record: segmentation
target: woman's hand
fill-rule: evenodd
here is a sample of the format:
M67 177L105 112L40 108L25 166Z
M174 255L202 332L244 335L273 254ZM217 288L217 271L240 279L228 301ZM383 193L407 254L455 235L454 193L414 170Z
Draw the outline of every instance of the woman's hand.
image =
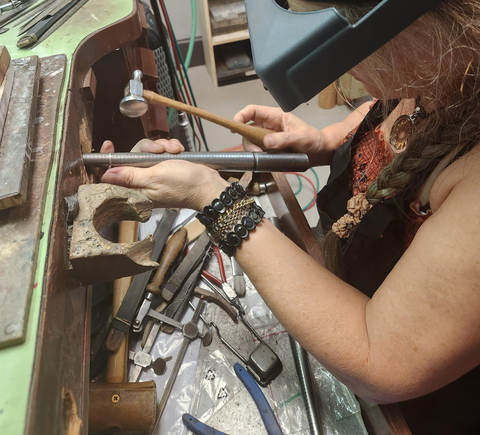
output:
M118 185L137 190L144 194L155 203L155 207L163 207L186 208L200 210L220 194L229 183L222 179L217 171L205 166L179 160L167 160L149 168L121 167L114 167L107 170L101 179L102 182ZM147 152L160 153L164 152L175 153L183 151L183 146L176 140L167 140L163 139L155 141L144 139L136 144L132 150L134 152ZM100 152L114 152L114 147L112 141L105 141Z
M325 139L321 130L316 129L290 113L283 112L280 108L254 105L249 105L235 115L234 120L243 123L253 122L253 124L265 128L279 132L266 135L264 139L265 148L273 150L283 150L290 149L297 152L306 153L309 157L314 166L328 163L331 157L329 148L325 143ZM249 151L262 151L259 147L244 139L244 148Z

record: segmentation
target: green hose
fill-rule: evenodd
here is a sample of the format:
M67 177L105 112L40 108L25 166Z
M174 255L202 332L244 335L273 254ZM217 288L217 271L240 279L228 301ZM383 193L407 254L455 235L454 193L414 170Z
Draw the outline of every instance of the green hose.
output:
M185 61L185 69L188 69L190 64L193 52L196 32L197 20L197 13L196 4L195 0L191 0L192 18L191 32L190 39Z

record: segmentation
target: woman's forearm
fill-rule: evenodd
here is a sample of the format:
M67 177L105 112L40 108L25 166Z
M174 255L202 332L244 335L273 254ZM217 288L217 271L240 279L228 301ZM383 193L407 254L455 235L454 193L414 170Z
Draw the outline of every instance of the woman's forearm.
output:
M329 144L332 156L334 151L344 142L345 137L361 123L370 109L372 102L370 101L365 103L348 115L343 121L332 124L319 131L323 137L323 143Z
M236 259L264 300L281 323L300 344L344 383L358 391L368 391L370 382L371 362L369 356L369 341L366 326L366 308L369 298L328 271L284 236L268 221L264 220L250 238L237 249Z

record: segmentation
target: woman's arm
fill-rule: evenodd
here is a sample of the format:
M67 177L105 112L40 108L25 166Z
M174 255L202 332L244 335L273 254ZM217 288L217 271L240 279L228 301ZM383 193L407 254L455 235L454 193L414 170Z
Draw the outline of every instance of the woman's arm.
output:
M235 115L234 119L240 122L247 123L251 122L257 125L277 132L265 136L264 143L266 149L276 150L289 149L298 152L305 153L309 156L311 167L330 164L334 152L343 142L348 133L358 126L370 109L372 102L367 102L351 113L341 122L336 123L320 130L311 126L292 114L284 112L280 109L266 106L249 105ZM244 148L253 151L260 151L260 148L244 140Z
M422 226L410 247L371 300L323 268L290 241L280 235L270 222L263 222L247 242L243 243L236 256L237 260L273 312L296 340L336 376L359 395L371 401L384 403L401 401L429 393L453 381L480 363L480 319L478 315L480 299L480 205L477 200L480 188L480 158L477 159L476 169L468 170L468 177L462 178L466 171L465 166L459 166L458 174L463 174L459 182L454 175L442 180L443 195L449 182L454 184L433 216Z

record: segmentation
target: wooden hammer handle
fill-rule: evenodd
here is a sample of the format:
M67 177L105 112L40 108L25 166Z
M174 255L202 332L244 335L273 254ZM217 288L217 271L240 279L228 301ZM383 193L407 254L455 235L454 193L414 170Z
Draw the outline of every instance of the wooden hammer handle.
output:
M159 296L161 293L160 287L164 280L167 272L179 254L184 249L187 238L187 231L185 228L181 228L171 236L166 245L160 261L160 265L156 271L152 281L147 285L146 290L155 296Z
M182 103L162 96L154 92L145 89L142 96L151 103L156 103L182 111L220 125L229 129L234 132L239 134L247 139L254 144L264 149L263 139L267 134L274 133L274 131L260 127L243 123L224 117L212 113L212 112Z
M106 383L122 383L126 382L126 371L128 352L128 334L126 334L117 350L108 354L106 374ZM113 316L115 316L132 281L133 277L124 277L114 281L113 298ZM118 243L132 243L137 241L138 227L138 222L134 221L121 221L119 224L119 232Z

